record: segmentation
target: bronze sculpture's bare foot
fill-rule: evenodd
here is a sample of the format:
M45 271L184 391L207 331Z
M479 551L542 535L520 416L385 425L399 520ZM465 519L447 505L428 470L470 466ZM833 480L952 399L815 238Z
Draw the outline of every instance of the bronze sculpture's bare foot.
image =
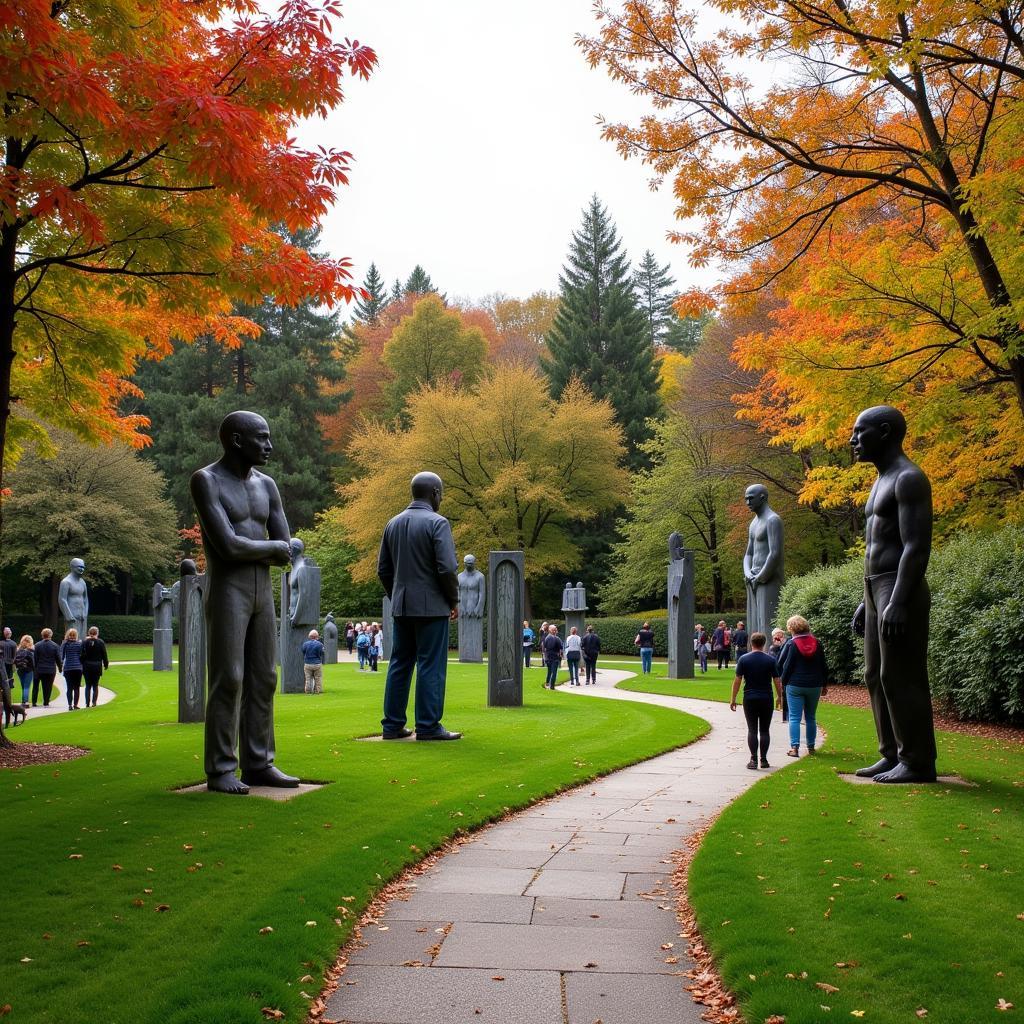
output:
M901 763L889 771L875 775L873 781L879 783L899 784L918 783L929 783L937 781L935 771L927 772L917 771Z
M207 787L209 791L219 792L228 794L239 795L245 795L249 793L249 786L235 777L234 773L227 773L222 775L208 777Z
M870 766L856 770L855 775L864 778L873 778L878 775L893 770L900 762L886 758L882 758L877 762Z
M259 785L280 788L297 788L300 782L299 778L285 774L271 764L265 768L255 771L243 771L242 776L243 781L249 785Z

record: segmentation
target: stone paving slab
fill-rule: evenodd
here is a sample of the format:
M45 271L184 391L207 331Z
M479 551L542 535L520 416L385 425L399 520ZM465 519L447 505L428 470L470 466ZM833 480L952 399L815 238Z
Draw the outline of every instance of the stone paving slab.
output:
M496 970L509 968L542 971L584 971L590 969L616 973L665 974L678 970L678 965L665 964L666 952L661 949L662 944L678 939L676 923L666 916L663 926L643 929L612 927L600 929L553 925L544 927L483 924L454 924L434 964L444 967L476 967Z
M592 1024L596 1021L609 1024L699 1024L701 1011L692 1001L678 978L654 975L632 976L617 974L573 973L565 977L567 1024Z
M711 722L712 731L697 743L621 771L526 810L485 830L437 863L407 899L394 899L381 914L386 931L370 928L327 1006L327 1018L359 1024L461 1024L465 1021L522 1024L692 1024L701 1018L685 990L683 973L692 965L679 938L671 880L671 855L695 829L765 773L746 770L745 722L725 704L615 690L613 684L633 673L600 671L598 685L562 692L666 706L695 713ZM773 751L781 761L787 746L780 721L775 721ZM447 935L435 930L451 922ZM671 954L660 946L674 942Z

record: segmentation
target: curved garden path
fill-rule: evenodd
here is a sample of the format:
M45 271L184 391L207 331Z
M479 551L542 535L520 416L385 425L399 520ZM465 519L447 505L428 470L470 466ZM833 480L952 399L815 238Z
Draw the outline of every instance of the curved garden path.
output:
M685 992L682 974L692 966L680 937L671 885L672 855L686 838L765 773L748 770L744 719L722 703L616 690L615 685L635 672L602 670L597 685L560 688L577 695L655 704L690 712L710 722L712 731L695 743L622 770L527 809L484 830L443 857L418 880L410 897L393 899L363 933L363 946L351 953L339 988L330 998L323 1018L355 1024L502 1024L653 1024L698 1022L701 1011ZM787 745L780 720L775 717L769 760L782 762Z

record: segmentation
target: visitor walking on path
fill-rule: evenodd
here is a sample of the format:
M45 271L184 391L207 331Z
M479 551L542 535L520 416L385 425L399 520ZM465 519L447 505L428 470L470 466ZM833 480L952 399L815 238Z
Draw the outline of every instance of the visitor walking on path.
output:
M35 668L35 659L34 644L31 636L26 634L21 637L15 655L14 663L22 689L22 703L28 704L30 700L30 694Z
M588 625L581 642L585 672L585 682L589 685L596 684L596 666L601 647L600 638L592 625Z
M83 644L78 638L78 631L73 627L66 632L64 641L61 645L59 654L63 667L63 673L66 686L66 696L69 710L76 710L79 706L81 684L83 673L82 654Z
M558 635L557 626L550 624L541 644L543 658L547 671L545 686L553 690L557 684L557 676L563 652L563 642Z
M522 646L524 662L524 668L531 668L531 655L535 637L534 631L531 628L528 620L524 620L523 624L522 641Z
M345 640L349 656L353 654L356 637L356 631L354 623L348 622L345 628Z
M644 622L634 641L640 652L641 660L642 674L650 674L652 670L652 662L654 651L655 638L648 622Z
M49 706L56 674L63 666L59 647L52 639L52 629L44 628L41 633L41 639L34 647L35 659L32 692L32 706L36 706L41 686L44 707Z
M325 656L325 648L317 630L313 629L309 631L307 639L302 645L304 682L304 693L309 694L319 694L323 692L323 667Z
M98 627L93 626L88 628L88 635L82 646L82 653L81 657L85 687L85 707L96 707L100 680L104 669L109 668L109 659L104 641L100 639Z
M824 650L819 640L812 635L808 621L796 614L787 620L786 627L793 639L782 656L781 681L786 690L789 713L790 756L799 757L800 724L801 716L805 719L807 753L814 753L817 739L816 710L821 696L827 694L828 666Z
M728 631L724 620L720 620L712 635L711 645L712 651L717 657L717 667L720 670L727 665L728 661L727 635Z
M775 628L772 632L772 641L767 653L776 659L778 670L777 674L781 677L783 662L782 653L786 646L786 640L785 631L780 628ZM788 721L788 702L784 686L781 695L782 722Z
M750 639L753 650L739 658L737 662L730 703L730 711L736 711L737 695L742 681L744 687L743 700L743 710L747 725L747 741L751 757L746 768L757 770L759 754L761 768L768 768L767 753L770 743L770 729L773 710L781 706L781 684L775 659L764 651L766 635L757 631Z
M749 636L743 621L739 621L735 632L732 639L736 647L736 658L738 663L739 659L749 651Z
M4 673L9 684L13 685L14 675L14 659L18 644L13 639L12 631L10 627L4 627L3 632L3 639L0 643L0 649L2 649L2 657Z
M360 625L356 637L356 650L358 661L359 671L363 671L369 662L370 636L368 630L364 625Z
M582 653L582 639L578 634L578 627L572 626L565 642L565 653L569 675L569 684L580 686L579 670Z

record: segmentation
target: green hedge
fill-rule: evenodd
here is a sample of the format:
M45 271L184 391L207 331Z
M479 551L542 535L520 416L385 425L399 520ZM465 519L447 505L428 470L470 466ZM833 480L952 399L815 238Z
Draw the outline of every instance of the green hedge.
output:
M98 615L88 618L88 624L98 626L101 636L107 643L134 643L151 644L153 639L153 616L134 616ZM63 620L53 623L43 622L41 616L11 615L2 624L10 627L16 639L25 634L31 635L35 640L39 639L42 628L47 625L54 630L54 635L58 642L62 638ZM173 622L175 642L177 639L177 619Z
M1024 559L1024 528L1008 527L991 533L963 532L934 550L927 575L932 597L929 633L929 675L934 701L962 718L1024 724ZM863 642L851 634L850 623L863 594L863 561L858 559L837 567L821 568L787 582L781 594L778 616L780 626L790 614L804 615L825 647L835 682L863 684Z
M786 620L793 615L800 614L809 621L814 634L824 646L833 682L863 684L863 642L853 634L851 627L853 616L863 596L864 559L857 559L842 565L822 567L788 581L782 589L776 620L777 625L784 628Z

